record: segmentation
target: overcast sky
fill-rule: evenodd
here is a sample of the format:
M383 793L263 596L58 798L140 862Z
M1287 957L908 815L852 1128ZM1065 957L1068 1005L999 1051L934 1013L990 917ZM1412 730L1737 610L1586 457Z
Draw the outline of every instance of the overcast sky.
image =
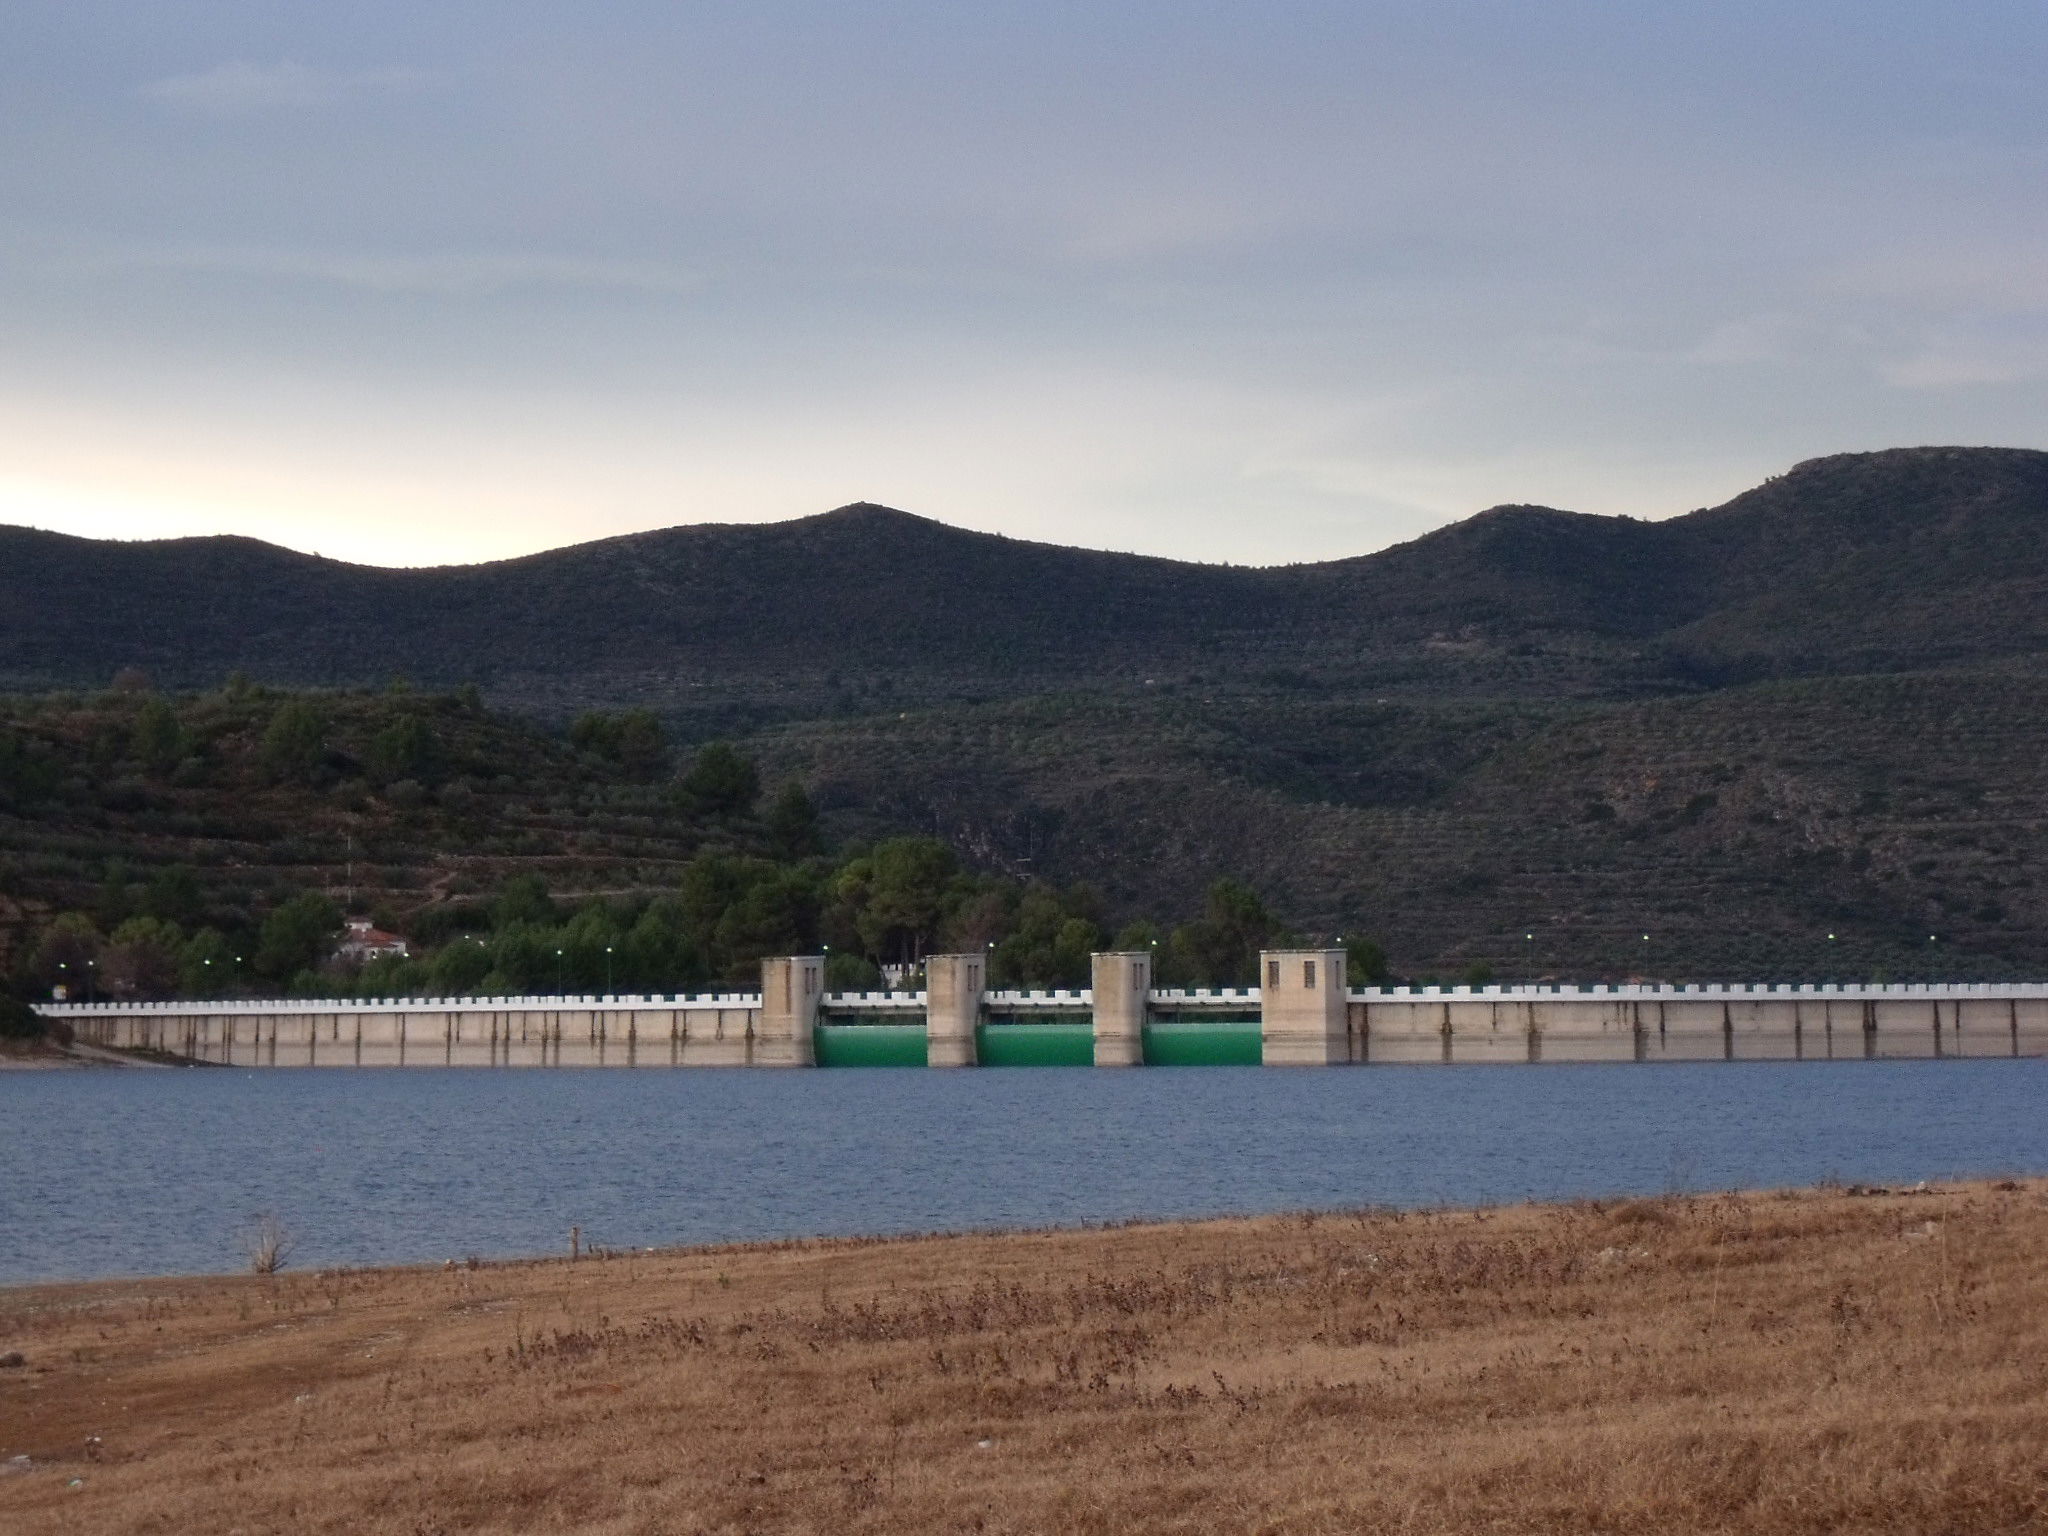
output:
M1805 456L1910 443L2048 444L2048 5L1967 0L1252 1L846 0L533 0L8 0L0 68L0 520L124 538L229 531L382 564L482 559L679 522L780 520L863 498L1018 537L1254 564L1362 553L1506 500L1657 517L1720 501Z

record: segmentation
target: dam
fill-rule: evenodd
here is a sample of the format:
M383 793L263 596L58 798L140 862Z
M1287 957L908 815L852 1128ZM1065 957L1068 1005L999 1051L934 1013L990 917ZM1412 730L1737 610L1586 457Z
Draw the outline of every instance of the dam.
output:
M984 953L928 956L924 992L826 993L821 955L764 959L759 992L700 995L470 997L351 1000L294 999L40 1004L37 1010L87 1044L241 1067L1051 1066L1315 1065L1792 1060L2048 1056L2048 983L1925 985L1639 985L1350 988L1342 949L1264 952L1257 988L1210 990L1155 989L1150 952L1093 955L1090 988L1066 991L989 990Z

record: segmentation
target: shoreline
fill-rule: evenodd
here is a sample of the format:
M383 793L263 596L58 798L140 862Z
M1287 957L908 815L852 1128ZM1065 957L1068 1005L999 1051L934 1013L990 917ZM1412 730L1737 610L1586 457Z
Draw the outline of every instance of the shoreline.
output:
M1415 1211L1365 1211L916 1237L810 1239L421 1267L67 1282L0 1289L0 1393L0 1492L27 1531L236 1526L340 1533L418 1530L993 1531L1479 1529L1667 1531L2010 1530L2048 1519L2048 1377L2048 1177L1871 1190L1852 1187Z
M113 1068L171 1069L186 1066L202 1066L210 1064L167 1056L160 1060L132 1050L116 1050L75 1040L66 1042L45 1040L29 1042L10 1042L0 1050L0 1072L95 1070Z
M1466 1218L1482 1223L1494 1214L1627 1205L1678 1207L1709 1200L1824 1198L1918 1200L1975 1188L2038 1188L2048 1209L2048 1175L1986 1173L1892 1185L1835 1182L1815 1186L1751 1187L1642 1193L1623 1190L1568 1198L1519 1200L1505 1203L1380 1205L1214 1213L1185 1216L1139 1216L1049 1224L936 1227L919 1230L792 1234L677 1244L613 1246L591 1239L572 1257L560 1251L460 1255L433 1259L289 1264L271 1279L281 1281L332 1276L402 1278L462 1270L470 1273L624 1261L705 1260L727 1256L778 1253L830 1254L885 1247L1239 1228L1274 1223L1380 1220L1392 1221ZM11 1297L32 1291L85 1291L93 1288L238 1284L254 1278L245 1267L229 1269L124 1272L93 1276L0 1280L0 1315Z

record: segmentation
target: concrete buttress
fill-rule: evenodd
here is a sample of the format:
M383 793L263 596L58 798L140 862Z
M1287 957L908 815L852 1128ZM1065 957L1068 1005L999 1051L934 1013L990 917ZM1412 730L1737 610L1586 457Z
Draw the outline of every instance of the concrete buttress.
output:
M967 954L933 955L926 959L927 1024L927 1064L933 1067L973 1066L978 1064L976 1030L981 1020L986 980L987 955L981 951Z
M1093 1013L1093 1061L1096 1066L1134 1066L1143 1064L1143 1033L1150 990L1152 957L1149 951L1095 953L1091 958Z
M769 957L762 960L762 994L752 1056L753 1065L811 1066L815 1064L814 1033L823 993L824 960L821 956Z
M1349 1060L1346 958L1344 950L1263 951L1260 958L1262 1061L1268 1065L1329 1065Z

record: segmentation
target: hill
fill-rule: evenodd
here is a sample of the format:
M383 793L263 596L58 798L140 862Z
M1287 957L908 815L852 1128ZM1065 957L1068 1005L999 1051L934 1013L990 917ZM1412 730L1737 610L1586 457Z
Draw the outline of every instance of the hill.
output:
M0 699L0 974L17 967L47 920L64 911L87 912L106 933L139 916L214 935L223 950L253 954L257 927L268 913L300 892L325 892L354 912L376 912L417 938L430 911L453 912L516 875L537 876L562 896L668 887L700 848L744 845L747 831L684 814L661 785L514 719L490 716L471 700L406 692L290 694L242 686L166 702L132 692ZM225 979L231 954L207 956Z
M1217 876L1247 879L1300 935L1374 934L1402 976L1992 978L2048 969L2048 898L2033 876L2048 850L2048 453L1922 448L1812 460L1724 505L1660 523L1505 506L1374 556L1271 570L1219 567L1021 543L866 505L775 526L678 528L479 567L393 572L340 565L237 539L117 545L0 529L0 673L22 684L104 683L121 666L194 691L175 703L199 762L138 763L140 694L91 693L8 702L0 734L0 944L67 906L122 910L106 865L124 859L138 885L180 862L200 871L208 921L232 933L300 887L362 895L410 918L531 871L561 892L653 900L705 846L762 852L765 834L691 824L663 784L565 744L550 726L592 705L653 704L683 741L729 733L767 772L808 788L832 843L935 833L1008 886L1004 923L1019 914L1016 882L1045 881L1108 936L1135 919L1192 921ZM303 784L281 783L263 767L260 738L287 695L213 686L232 668L333 688L334 761ZM381 687L397 671L425 681L477 678L490 702L432 701L448 755L422 787L371 766L377 737L428 703ZM34 804L6 802L7 752L44 754L62 789ZM962 908L933 934L948 943L973 927Z
M2010 670L1787 680L1661 700L1590 702L1048 699L780 727L746 742L770 770L809 783L830 828L859 835L902 825L940 834L997 870L1098 884L1111 906L1191 911L1209 879L1228 873L1252 883L1290 924L1309 934L1371 933L1404 975L1455 978L1475 966L1504 977L1917 979L2037 975L2048 962L2048 893L2034 873L2048 857L2048 674Z
M1813 460L1725 505L1656 524L1528 507L1499 507L1390 551L1322 564L1243 569L1057 547L966 531L865 503L778 525L676 527L479 566L402 571L351 566L236 538L111 544L19 529L0 530L0 687L96 686L130 666L175 689L211 686L235 669L263 682L322 686L377 685L398 671L437 687L476 681L498 706L559 718L591 703L652 705L695 737L745 725L914 704L1024 697L1073 686L1129 691L1167 684L1248 694L1277 690L1537 698L1635 696L1757 678L1951 667L2048 649L2048 453L1940 447Z
M967 867L932 866L884 903L929 911L922 948L994 944L1005 977L1061 985L1086 977L1085 950L1149 922L1163 940L1203 912L1218 877L1246 881L1297 935L1373 937L1401 976L1737 979L1989 979L2038 974L2047 963L2048 672L2015 668L1789 680L1646 701L1522 701L1070 695L785 724L740 740L763 771L755 809L709 814L688 788L703 753L671 759L656 739L637 757L579 727L571 741L455 697L392 690L293 694L247 687L165 700L133 692L0 700L0 974L16 965L58 912L87 912L106 936L133 918L163 919L247 958L270 916L301 892L320 892L429 946L467 935L428 970L382 977L391 986L460 991L487 979L669 987L746 976L757 954L796 942L889 958L842 873L864 848L909 833L944 839ZM533 909L507 916L497 898L517 876L545 888ZM806 786L794 831L775 822L789 780ZM319 741L298 752L289 725L310 711ZM532 923L572 929L543 943Z

